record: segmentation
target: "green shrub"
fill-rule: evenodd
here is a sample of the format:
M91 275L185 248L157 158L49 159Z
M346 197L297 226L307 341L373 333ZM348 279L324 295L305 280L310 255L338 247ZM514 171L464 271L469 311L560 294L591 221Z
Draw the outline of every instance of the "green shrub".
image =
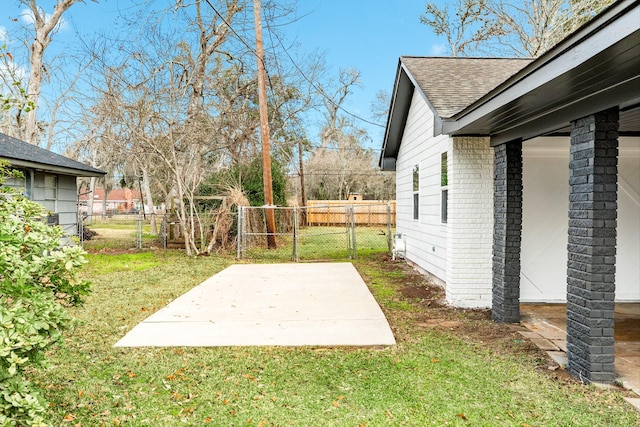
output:
M61 246L61 241L66 238L62 228L48 226L44 220L47 211L41 206L2 184L9 173L5 164L0 163L0 426L46 426L46 404L24 374L28 369L45 367L46 350L62 339L62 333L71 323L64 306L78 304L89 291L89 283L78 279L76 270L85 262L82 248L75 246Z

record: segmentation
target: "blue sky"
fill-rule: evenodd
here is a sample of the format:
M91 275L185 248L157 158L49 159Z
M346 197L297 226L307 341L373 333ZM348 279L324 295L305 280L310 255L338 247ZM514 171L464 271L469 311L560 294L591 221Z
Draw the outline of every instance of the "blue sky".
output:
M355 68L361 72L361 87L356 88L345 106L348 111L371 120L370 106L379 90L385 90L390 93L392 89L399 55L436 55L441 52L443 40L436 38L427 26L419 22L419 15L424 11L426 0L299 0L298 14L303 18L284 29L290 39L296 38L300 42L302 50L310 52L319 51L325 53L326 64L331 74L337 76L339 68ZM114 25L119 15L126 14L135 9L132 5L141 1L129 0L101 0L97 3L88 0L84 3L76 4L65 14L66 21L55 37L50 49L62 48L63 44L69 49L77 41L75 32L88 36L102 29L118 31L118 24ZM3 0L3 10L0 14L0 39L3 29L15 28L16 22L11 22L12 18L21 19L21 8L17 0ZM379 146L383 131L379 128L362 123L370 132L373 147ZM39 0L47 12L52 11L54 0Z
M350 112L370 119L370 106L379 90L392 91L399 55L437 55L442 49L442 41L437 39L426 25L419 23L419 16L425 9L426 0L368 0L304 0L300 2L301 15L308 14L289 29L291 36L296 35L303 45L310 50L317 49L326 52L327 65L336 70L352 67L360 70L362 87L356 90L346 106ZM367 125L373 138L381 138L383 131Z

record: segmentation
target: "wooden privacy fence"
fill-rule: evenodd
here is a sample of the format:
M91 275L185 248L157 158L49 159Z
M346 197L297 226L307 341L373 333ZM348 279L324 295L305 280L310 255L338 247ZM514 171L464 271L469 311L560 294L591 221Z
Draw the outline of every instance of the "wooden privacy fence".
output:
M347 219L347 206L353 207L354 221L356 225L367 225L371 226L382 225L388 225L389 219L392 226L396 224L396 201L361 200L357 201L333 200L320 200L316 201L307 201L307 216L306 221L308 225L329 226L335 224L344 224Z

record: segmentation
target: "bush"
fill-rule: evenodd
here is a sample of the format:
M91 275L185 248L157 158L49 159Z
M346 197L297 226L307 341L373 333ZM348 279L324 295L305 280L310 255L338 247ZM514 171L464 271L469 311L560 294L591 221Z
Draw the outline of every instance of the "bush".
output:
M44 220L46 213L45 209L10 188L1 186L8 173L5 164L0 164L0 426L46 426L46 404L25 376L26 369L46 367L46 350L62 339L62 333L71 323L64 306L79 304L83 295L89 292L89 283L78 279L76 270L85 262L82 248L75 246L61 246L61 240L66 237L62 228L48 226Z
M244 164L237 164L228 169L213 174L200 186L199 195L214 195L224 193L231 187L237 183L241 185L242 189L252 206L261 206L265 204L264 197L263 170L261 157L256 157L250 163ZM286 206L286 176L281 164L275 159L271 160L273 204L277 206Z

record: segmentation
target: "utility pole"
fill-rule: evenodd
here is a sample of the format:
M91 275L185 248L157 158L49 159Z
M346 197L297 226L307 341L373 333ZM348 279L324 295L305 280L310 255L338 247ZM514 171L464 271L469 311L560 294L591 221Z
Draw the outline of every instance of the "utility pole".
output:
M262 36L262 30L260 4L260 0L254 0L254 18L256 38L256 50L258 70L258 91L261 135L264 196L266 206L273 206L273 197L269 133L266 82L266 75L264 65L264 54ZM270 249L275 249L277 245L275 231L275 216L273 208L267 207L265 210L267 234L267 247Z

